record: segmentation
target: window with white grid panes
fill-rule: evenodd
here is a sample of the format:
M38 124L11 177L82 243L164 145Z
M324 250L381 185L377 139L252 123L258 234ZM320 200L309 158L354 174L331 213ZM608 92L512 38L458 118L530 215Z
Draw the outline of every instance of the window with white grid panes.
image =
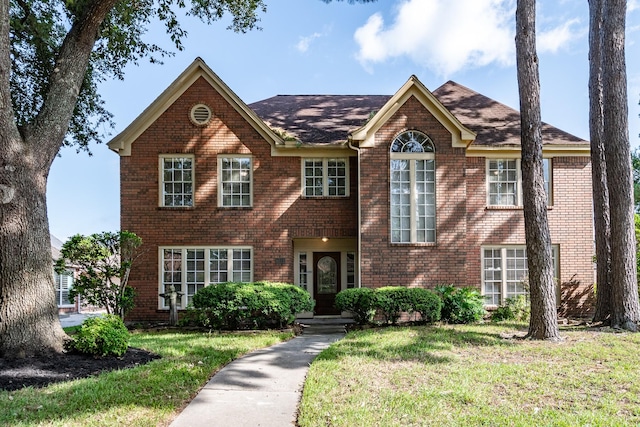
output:
M355 288L356 284L356 267L355 252L347 252L346 257L347 255L346 263L347 261L347 289Z
M227 282L230 277L232 281L241 282L251 282L253 279L252 248L199 247L197 248L164 248L160 250L161 262L161 274L160 293L169 293L169 285L174 285L176 291L183 293L182 298L178 299L178 306L184 308L190 303L194 294L200 289L210 284ZM169 308L169 304L163 299L160 308Z
M521 159L488 159L486 168L487 172L487 204L490 206L522 206L522 190ZM543 158L543 170L544 186L547 197L547 204L551 207L553 200L552 160L548 158Z
M298 265L299 269L298 278L298 285L305 290L309 291L308 284L309 286L309 277L308 258L306 252L302 252L298 254Z
M160 158L161 177L160 202L161 206L168 207L189 207L193 206L194 175L193 166L193 158L191 157L162 155Z
M252 161L251 157L243 156L222 156L218 158L219 174L219 206L224 207L252 207Z
M252 277L252 267L251 250L247 249L234 249L232 254L233 260L232 277L234 282L250 282Z
M341 197L348 196L348 158L317 158L315 159L303 159L303 193L304 197Z
M186 290L187 304L191 303L194 294L205 286L205 249L190 249L186 251Z
M528 274L526 250L526 246L510 246L506 247L486 247L482 249L483 273L483 282L482 291L487 305L499 305L504 304L507 298L511 298L521 295L528 296L529 292L528 287ZM558 261L558 257L559 249L557 245L552 245L552 260L555 278L559 278Z
M407 131L396 137L391 145L390 182L390 197L391 243L435 243L436 239L435 170L435 161L434 144L428 136L419 131Z

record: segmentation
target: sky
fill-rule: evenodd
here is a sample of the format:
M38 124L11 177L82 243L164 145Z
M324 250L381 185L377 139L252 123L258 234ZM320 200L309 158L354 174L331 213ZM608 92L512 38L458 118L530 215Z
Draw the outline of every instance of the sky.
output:
M115 129L105 129L104 144L91 145L92 156L64 147L53 164L49 177L47 194L50 232L64 241L73 235L119 230L120 224L119 181L119 156L107 148L106 143L125 128L197 57L201 57L216 74L247 104L277 95L290 94L347 94L392 95L414 74L432 92L449 79L516 109L519 105L515 58L515 0L381 0L365 4L316 0L266 0L267 12L261 15L260 30L240 35L226 29L230 20L224 19L208 26L190 17L181 21L188 34L182 50L159 65L141 59L138 65L127 65L123 80L106 81L99 87L106 106L113 115ZM584 0L543 0L537 2L537 44L540 66L542 120L588 141L588 2ZM626 50L629 105L630 142L633 148L640 146L640 0L628 0ZM160 24L149 27L146 39L169 49L173 47Z

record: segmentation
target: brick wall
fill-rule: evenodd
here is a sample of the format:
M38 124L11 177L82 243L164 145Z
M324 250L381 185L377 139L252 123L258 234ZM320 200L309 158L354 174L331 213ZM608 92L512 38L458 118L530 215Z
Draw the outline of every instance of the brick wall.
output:
M301 198L301 157L271 157L271 146L202 78L197 81L132 144L131 156L121 158L121 228L132 231L143 239L144 255L135 263L130 282L137 292L135 307L128 318L141 321L167 319L167 311L157 311L159 287L158 247L233 245L253 246L254 259L254 280L293 282L293 238L306 237L356 237L357 165L355 158L350 159L351 185L349 198L312 200ZM217 208L217 158L219 154L231 154L250 153L253 158L254 208ZM195 199L193 208L159 208L159 154L192 153L195 159ZM204 103L212 109L214 117L206 127L197 127L189 121L190 108L197 103ZM285 259L286 263L276 262L276 258Z

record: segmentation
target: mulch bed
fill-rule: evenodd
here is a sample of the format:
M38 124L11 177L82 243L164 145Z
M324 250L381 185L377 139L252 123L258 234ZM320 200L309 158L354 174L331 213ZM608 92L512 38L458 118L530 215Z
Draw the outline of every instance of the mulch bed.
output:
M39 387L44 387L50 384L88 377L115 370L131 368L145 364L161 356L140 349L131 348L121 357L109 357L97 358L87 355L75 353L50 354L50 355L17 359L6 359L0 358L0 390L14 391L28 386Z

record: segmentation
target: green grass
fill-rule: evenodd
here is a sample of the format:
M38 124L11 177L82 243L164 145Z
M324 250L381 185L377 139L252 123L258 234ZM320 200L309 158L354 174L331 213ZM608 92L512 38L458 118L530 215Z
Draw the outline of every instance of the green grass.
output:
M560 343L536 342L512 338L515 334L523 336L527 325L510 324L509 325L438 326L382 329L353 332L320 354L312 365L306 381L298 420L301 427L324 426L615 426L640 425L640 334L580 329L562 330L564 341Z
M11 392L0 391L0 425L21 426L147 426L166 425L195 394L217 370L234 359L252 350L278 343L291 337L292 333L267 332L236 334L158 332L158 333L132 333L130 345L160 354L162 358L136 368L110 372L91 378L55 384L41 389L27 388Z

